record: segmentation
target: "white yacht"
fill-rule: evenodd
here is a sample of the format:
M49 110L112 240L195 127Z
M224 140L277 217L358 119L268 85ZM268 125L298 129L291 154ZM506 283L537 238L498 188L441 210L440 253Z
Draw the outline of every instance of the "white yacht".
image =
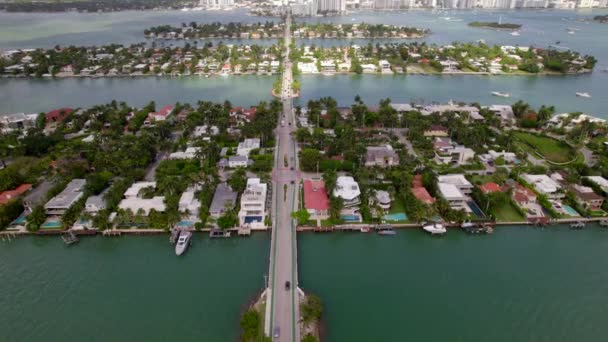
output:
M519 31L514 31L510 33L512 36L519 36L521 35Z
M589 93L585 92L576 92L576 96L578 97L591 98L591 95Z
M510 93L506 93L495 91L494 91L490 93L494 96L503 97L507 98L511 96Z
M440 223L429 223L424 225L423 226L423 230L433 235L442 235L446 233L447 231L444 225Z
M190 239L192 235L192 232L188 231L181 231L175 247L175 252L177 256L179 256L183 254L189 245Z

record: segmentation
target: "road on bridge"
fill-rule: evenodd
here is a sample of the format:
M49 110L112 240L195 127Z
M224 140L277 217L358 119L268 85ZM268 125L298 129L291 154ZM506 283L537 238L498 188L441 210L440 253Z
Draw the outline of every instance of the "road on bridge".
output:
M273 173L273 224L270 259L270 282L269 287L270 303L270 335L274 341L289 342L300 342L299 323L299 302L297 266L297 251L295 223L290 214L297 210L299 194L298 163L296 147L296 143L291 133L295 130L295 121L292 98L292 67L289 58L289 47L291 40L291 13L287 7L285 19L285 48L284 52L281 95L283 106L283 112L276 130L276 136L275 163Z

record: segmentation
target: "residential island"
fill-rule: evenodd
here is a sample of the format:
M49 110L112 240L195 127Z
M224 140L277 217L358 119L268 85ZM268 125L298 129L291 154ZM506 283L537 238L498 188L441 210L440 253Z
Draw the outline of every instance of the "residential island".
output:
M605 195L608 191L607 122L578 112L555 115L553 107L533 108L520 101L511 106L452 103L441 105L396 104L387 99L372 107L365 104L358 97L351 107L340 107L332 97L309 101L306 107L295 107L296 124L294 128L301 170L319 178L303 178L303 203L294 213L300 227L330 228L352 223L419 225L436 216L453 223L479 219L510 223L546 223L558 220L575 220L606 215ZM1 150L4 168L0 170L3 230L44 234L73 230L86 235L102 231L166 231L176 226L213 232L263 230L269 228L270 173L274 165L274 132L282 107L277 100L249 108L235 107L228 103L199 102L198 106L175 104L159 107L153 102L139 109L117 102L86 108L62 108L39 114L10 114L2 116Z
M521 28L523 26L520 24L507 23L491 22L483 22L475 21L468 24L469 26L473 27L488 28L504 30L517 30Z
M268 46L252 45L213 44L209 42L204 44L188 43L181 47L148 47L143 43L127 47L120 45L110 45L98 47L57 47L50 49L27 49L4 51L0 59L0 75L7 77L106 77L243 75L250 74L264 75L281 73L281 46L274 44ZM503 46L466 43L456 43L444 46L430 45L423 43L370 45L355 45L328 48L313 46L294 47L289 54L294 72L304 74L367 73L390 74L481 74L506 75L573 74L591 72L597 62L593 56L583 55L576 52L532 47Z
M247 39L280 38L284 37L284 25L269 21L248 24L231 22L227 23L183 23L181 27L166 25L149 28L144 31L146 38L170 40L175 39L201 39L210 38L233 39ZM304 23L295 23L290 27L294 38L336 39L357 38L361 39L394 38L406 39L421 38L429 34L430 30L412 27L391 25L360 23L356 24Z

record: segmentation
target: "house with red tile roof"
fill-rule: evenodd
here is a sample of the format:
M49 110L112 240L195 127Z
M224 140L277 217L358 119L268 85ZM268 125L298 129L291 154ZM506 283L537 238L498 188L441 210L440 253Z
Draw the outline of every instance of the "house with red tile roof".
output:
M149 125L157 121L165 121L169 115L173 112L175 106L171 105L167 105L163 107L158 111L154 112L150 112L144 123L144 124Z
M487 194L497 192L502 192L502 188L496 183L492 182L488 182L479 186L480 190L485 194Z
M12 190L8 190L1 193L0 194L0 206L1 206L16 198L17 198L32 188L32 184L22 184L16 188Z
M240 107L235 107L230 110L229 113L230 117L233 117L237 119L237 121L246 122L251 122L255 117L258 108L253 106L248 109L238 106Z
M323 181L321 180L316 180L308 179L304 181L304 205L306 209L311 215L311 219L325 219L329 217L329 197Z
M412 183L412 188L411 190L413 195L420 201L425 204L430 205L432 204L437 200L431 196L427 189L423 186L422 175L418 174L414 176Z
M56 122L60 122L62 121L66 118L74 111L72 108L69 108L65 107L67 108L62 108L53 110L48 112L45 115L47 124L48 123Z

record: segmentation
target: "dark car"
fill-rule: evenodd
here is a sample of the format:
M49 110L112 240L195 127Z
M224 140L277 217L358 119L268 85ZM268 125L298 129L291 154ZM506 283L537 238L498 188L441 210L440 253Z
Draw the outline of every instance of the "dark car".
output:
M291 282L287 281L285 283L285 288L286 290L290 290L290 283Z

